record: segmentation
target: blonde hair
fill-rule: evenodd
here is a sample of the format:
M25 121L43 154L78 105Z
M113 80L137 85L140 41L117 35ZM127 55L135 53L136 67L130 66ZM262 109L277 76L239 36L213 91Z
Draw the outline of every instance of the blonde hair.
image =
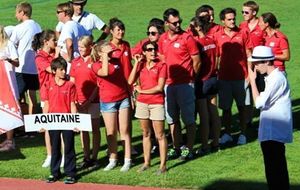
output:
M93 37L92 36L84 35L86 36L81 36L78 41L79 42L80 42L86 47L93 45Z
M5 48L9 39L4 29L4 26L0 25L0 49L1 49Z
M103 47L107 46L110 44L106 41L103 40L94 45L91 52L91 56L92 62L96 62L100 59L100 55L99 52L101 52Z
M57 10L60 10L65 12L65 14L71 17L73 16L74 10L72 4L69 2L64 2L66 3L61 3L57 5Z

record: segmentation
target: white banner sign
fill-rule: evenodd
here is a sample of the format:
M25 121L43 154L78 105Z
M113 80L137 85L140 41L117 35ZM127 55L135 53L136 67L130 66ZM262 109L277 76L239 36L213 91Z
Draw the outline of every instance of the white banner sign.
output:
M90 114L80 114L58 113L50 113L48 114L40 114L26 115L24 116L25 130L26 132L39 131L42 129L49 130L71 130L88 131L92 131L91 121L91 117Z

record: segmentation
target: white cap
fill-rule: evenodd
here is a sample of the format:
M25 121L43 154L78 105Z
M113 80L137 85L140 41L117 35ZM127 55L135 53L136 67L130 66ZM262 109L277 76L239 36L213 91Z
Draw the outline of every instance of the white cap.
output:
M250 62L267 61L274 60L275 58L271 48L266 46L256 46L253 51L252 56L248 58L249 63Z

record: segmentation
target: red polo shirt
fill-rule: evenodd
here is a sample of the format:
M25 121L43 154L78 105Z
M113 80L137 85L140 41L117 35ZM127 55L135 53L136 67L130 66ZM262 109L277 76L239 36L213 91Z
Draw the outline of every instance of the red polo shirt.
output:
M52 74L47 72L46 69L46 68L50 66L51 63L54 58L53 55L49 54L46 52L42 50L38 50L36 55L35 58L35 62L37 67L39 80L40 88L40 97L41 101L44 101L45 99L45 83L49 81L50 77L52 77Z
M253 47L260 46L260 45L264 45L264 33L258 25L258 24L256 25L252 31L251 32L248 26L248 22L247 21L243 21L239 26L240 29L245 30L249 33L250 38L253 44Z
M54 77L51 78L46 84L45 96L45 100L48 100L49 104L49 113L71 113L71 102L75 102L76 98L76 91L75 84L69 81L65 81L65 82L62 86L57 85L54 79Z
M142 54L143 50L142 49L143 44L148 41L149 41L149 38L146 38L141 40L132 48L131 49L131 53L133 56L137 54Z
M97 77L95 73L94 72L93 73L91 60L89 58L86 63L82 57L76 57L71 63L70 76L75 78L75 82L77 97L77 101L80 103L84 103L92 94L95 88L97 88ZM97 96L93 101L93 103L98 103L99 101L99 97Z
M217 50L215 41L211 38L207 36L201 38L198 36L194 36L195 40L197 41L200 52L201 60L201 66L200 71L198 75L200 80L204 81L212 77L217 76L216 59L217 54Z
M288 49L289 47L288 39L287 38L282 32L278 31L277 31L271 36L266 35L265 38L265 45L272 48L273 54L276 55L281 55L283 50ZM284 61L276 60L274 62L274 66L279 68L279 70L284 71L285 71L285 66Z
M130 47L129 43L126 41L122 41L122 44L121 42L120 47L116 47L114 44L110 43L111 46L113 50L111 56L111 62L117 62L121 63L120 68L121 66L121 71L122 71L125 78L127 80L131 72L132 68L131 60L132 58L131 54Z
M211 26L206 35L207 36L211 38L213 38L215 33L216 33L223 28L222 27L222 26L215 23L212 23Z
M157 62L154 66L148 69L145 64L144 62L144 67L139 71L138 72L141 89L144 90L150 89L158 85L158 82L159 78L167 78L167 69L166 64L165 64L161 62ZM147 104L164 104L164 94L162 91L161 93L151 94L139 94L137 98L137 101Z
M248 76L247 67L247 60L246 49L251 49L253 46L251 41L247 32L238 28L236 28L232 37L231 37L224 33L224 28L215 34L215 39L217 47L217 53L220 58L219 73L219 79L224 80L244 80Z
M169 33L167 32L161 35L159 41L158 40L159 53L165 56L165 60L164 60L167 65L167 73L168 77L166 83L166 84L171 85L182 84L189 83L194 81L194 77L193 64L191 56L199 54L199 51L196 42L191 35L183 31L179 34L175 35L173 39L169 39Z
M109 66L109 72L108 76L104 77L102 77L98 76L99 95L100 97L101 102L105 102L106 103L111 102L115 102L127 98L129 95L127 86L128 86L127 80L124 78L123 73L121 69L121 65L122 64L114 62L116 63L110 63ZM93 71L97 74L98 70L102 68L102 64L101 62L97 62L92 65L92 66Z

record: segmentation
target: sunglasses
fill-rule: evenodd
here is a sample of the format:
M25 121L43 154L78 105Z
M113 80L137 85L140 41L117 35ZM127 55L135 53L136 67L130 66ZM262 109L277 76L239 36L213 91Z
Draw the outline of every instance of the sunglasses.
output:
M146 51L148 52L157 51L157 48L147 48Z
M167 22L173 25L173 26L177 26L177 25L182 23L182 22L181 18L179 21L175 22L169 22L169 21Z
M59 14L63 12L64 12L66 11L60 10L61 11L57 10L56 13Z
M246 11L241 11L242 14L246 14L247 15L251 13L247 11Z
M150 35L154 36L159 32L148 32L150 31L146 32L148 37Z

